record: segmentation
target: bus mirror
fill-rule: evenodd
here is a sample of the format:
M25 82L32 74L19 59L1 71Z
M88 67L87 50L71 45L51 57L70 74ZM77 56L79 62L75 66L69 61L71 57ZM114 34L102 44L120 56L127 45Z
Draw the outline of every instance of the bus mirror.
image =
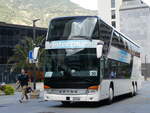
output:
M96 50L97 58L100 58L102 55L102 51L103 45L99 44L99 46L98 44Z
M38 56L39 48L41 47L35 47L33 51L33 59L36 60Z

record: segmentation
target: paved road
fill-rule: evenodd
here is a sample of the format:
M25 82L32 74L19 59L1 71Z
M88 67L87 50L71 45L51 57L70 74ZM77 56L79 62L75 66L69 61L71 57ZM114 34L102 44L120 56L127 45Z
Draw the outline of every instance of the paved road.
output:
M31 101L21 104L18 101L20 95L21 94L17 93L13 96L0 96L0 113L150 113L150 81L148 81L143 83L143 88L140 90L138 95L134 97L130 98L124 97L118 99L111 105L107 105L103 104L95 106L91 105L84 105L86 104L78 105L73 105L69 107L63 106L60 102L56 102L48 101L46 102L41 99L29 100Z

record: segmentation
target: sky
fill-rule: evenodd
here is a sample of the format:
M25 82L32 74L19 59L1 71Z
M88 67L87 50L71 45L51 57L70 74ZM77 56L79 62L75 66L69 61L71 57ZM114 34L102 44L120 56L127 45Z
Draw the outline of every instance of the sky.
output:
M78 5L84 8L93 10L97 10L97 0L69 0L77 4L80 4Z
M146 3L146 4L150 6L150 0L140 0L142 1Z

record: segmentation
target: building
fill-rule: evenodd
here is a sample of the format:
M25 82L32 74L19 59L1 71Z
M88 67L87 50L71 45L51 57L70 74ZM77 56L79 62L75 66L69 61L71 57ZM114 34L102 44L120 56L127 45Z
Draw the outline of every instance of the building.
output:
M110 25L111 23L111 11L110 13L111 8L111 4L110 0L98 0L98 16L100 16L100 18L101 18Z
M149 48L150 48L150 46L148 42L150 42L150 23L147 21L150 20L150 10L149 6L143 3L141 3L141 0L125 0L122 5L120 9L120 31L127 35L133 40L137 42L142 48L142 62L144 62L145 60L145 55L147 55L147 59L149 59L150 59L150 50L146 49ZM148 60L146 61L148 62L149 62Z
M144 75L145 80L149 80L148 79L150 80L150 63L145 63L147 64L143 63L142 66L142 70L141 68L142 72L143 77Z
M114 26L117 30L120 30L120 19L119 10L122 3L122 0L98 0L98 14L100 17L101 18L110 25Z
M15 76L11 75L10 74L9 70L10 70L11 65L7 64L7 59L8 61L9 57L13 55L13 49L16 44L22 39L25 37L33 37L33 27L29 26L18 25L10 24L2 22L0 22L0 82L4 82L2 81L9 82L13 82L15 80ZM35 28L36 30L36 36L46 36L47 29L45 28L41 28L37 27Z
M150 16L150 7L144 3L139 0L124 0L121 7L120 8L120 31L127 35L133 40L137 42L141 47L142 55L141 53L142 63L142 73L146 79L147 78L150 77L150 70L149 72L150 66L150 49L147 48L150 48L150 43L149 45L150 39L150 22L149 24Z

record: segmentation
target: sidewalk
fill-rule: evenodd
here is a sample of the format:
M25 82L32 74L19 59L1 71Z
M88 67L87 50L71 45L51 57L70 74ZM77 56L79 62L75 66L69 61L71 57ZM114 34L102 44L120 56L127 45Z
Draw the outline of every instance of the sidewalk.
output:
M11 104L16 103L16 102L19 98L19 93L15 93L15 95L1 96L0 97L0 105L5 104Z
M0 107L1 105L10 104L15 104L19 103L19 99L21 98L21 92L15 92L15 94L13 95L8 95L0 96ZM43 83L37 83L36 85L36 89L39 90L40 90L40 97L37 99L29 99L32 101L43 101L43 97L44 93ZM16 86L14 85L13 85L14 87Z
M0 96L0 107L1 105L12 104L20 104L19 101L19 100L21 96L21 92L15 92L15 94L14 95L10 95L6 96L7 95L3 96ZM41 98L35 99L29 99L29 101L35 101L40 102L38 101L43 101L43 97L42 96L43 92L41 92L40 97Z

